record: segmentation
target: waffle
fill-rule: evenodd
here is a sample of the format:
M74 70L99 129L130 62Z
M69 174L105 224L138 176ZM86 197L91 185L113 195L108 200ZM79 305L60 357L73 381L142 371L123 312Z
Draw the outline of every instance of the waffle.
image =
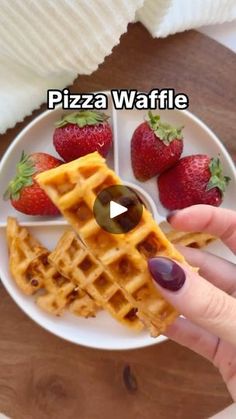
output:
M8 218L7 227L7 239L10 259L9 261L11 274L19 287L26 295L31 295L40 289L42 290L41 294L36 296L36 302L40 307L50 313L58 315L62 314L65 308L69 306L69 310L75 314L85 317L94 316L98 308L97 304L83 291L71 281L61 275L49 261L49 251L40 244L29 232L26 228L20 226L14 218Z
M141 220L137 227L125 234L110 234L105 232L97 223L93 215L93 206L98 193L109 186L122 184L121 179L106 165L105 160L96 152L76 160L40 174L36 177L37 181L75 230L93 254L103 265L106 273L115 284L119 284L126 293L129 301L137 310L137 316L149 329L152 336L156 336L164 331L168 325L172 323L178 314L174 308L160 295L154 285L147 267L147 259L159 255L163 255L181 262L186 263L183 256L179 253L169 241L153 219L150 213L144 207Z
M43 289L44 293L36 298L37 304L44 310L50 313L58 316L62 314L67 306L72 313L73 313L83 317L94 317L98 309L98 305L95 302L87 293L82 290L71 281L60 273L58 271L55 266L50 263L50 259L46 258L40 265L36 264L35 270L37 270L39 276L43 277L44 283ZM35 264L36 260L32 263Z
M166 233L167 238L175 245L177 244L189 247L200 249L205 247L216 239L215 237L209 234L205 233L198 232L194 233L188 233L171 230L170 232Z
M21 290L27 295L32 295L38 290L43 287L43 277L35 272L36 265L42 265L49 252L33 237L32 237L27 229L20 226L14 218L9 217L7 221L7 240L9 251L9 269L15 281Z
M109 274L104 271L104 267L99 261L79 239L73 231L67 231L62 237L58 243L55 251L51 253L49 260L63 276L67 277L84 290L100 305L110 313L119 322L128 326L135 330L139 331L143 328L143 324L139 320L136 315L136 309L128 300L125 292L118 284L114 282Z

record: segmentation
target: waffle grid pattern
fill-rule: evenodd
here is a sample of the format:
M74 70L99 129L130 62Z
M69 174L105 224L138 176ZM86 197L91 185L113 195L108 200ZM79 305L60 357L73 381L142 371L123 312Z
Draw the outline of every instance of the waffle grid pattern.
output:
M9 251L9 267L13 277L21 290L27 295L31 295L43 287L43 279L40 274L35 281L35 260L40 266L43 262L44 258L47 258L48 252L35 238L30 235L28 230L19 226L15 219L9 217L7 224L7 239Z
M7 240L9 248L10 262L10 270L14 279L21 290L27 295L31 295L40 290L36 297L37 304L43 309L50 313L57 315L61 315L67 306L71 312L84 317L95 316L98 307L94 300L71 281L61 275L49 261L49 251L40 244L29 232L26 228L20 227L14 218L8 218L7 229Z
M171 323L178 314L173 307L163 299L154 286L147 268L147 258L159 255L163 255L181 262L185 262L183 257L171 244L157 225L148 211L144 207L142 218L137 227L127 234L112 235L103 231L97 223L93 215L93 207L97 194L105 188L114 185L123 184L120 179L106 164L104 159L96 152L79 159L43 173L37 176L38 182L76 231L95 257L99 259L106 271L111 277L114 283L119 284L127 293L130 303L137 308L137 315L149 329L152 335L156 336L165 330L166 326Z
M73 231L67 231L62 237L58 243L54 252L52 252L49 258L50 261L62 275L74 281L74 283L84 290L100 305L105 309L114 317L122 323L138 331L142 329L143 325L136 316L136 308L126 299L126 294L120 286L113 281L110 275L105 272L103 266L83 244Z

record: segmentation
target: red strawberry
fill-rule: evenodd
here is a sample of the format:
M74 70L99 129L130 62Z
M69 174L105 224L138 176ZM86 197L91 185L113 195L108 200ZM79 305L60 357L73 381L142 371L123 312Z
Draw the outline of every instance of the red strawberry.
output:
M4 196L4 200L10 199L13 206L16 210L28 215L39 215L43 216L50 215L58 215L59 211L54 205L45 193L39 186L34 179L37 174L58 166L63 163L63 162L48 154L44 153L34 153L28 156L23 151L20 161L17 165L17 172L15 177L9 184Z
M59 155L67 162L71 161L87 154L97 151L103 156L106 156L112 144L112 131L110 126L107 121L109 117L103 113L96 111L86 111L82 110L74 113L64 115L56 124L56 128L53 137L54 146Z
M131 142L131 158L134 175L139 181L144 181L162 172L176 163L182 154L183 148L183 142L182 127L176 128L164 122L161 122L159 114L155 116L150 112L148 113L149 119L138 126L133 134Z
M158 180L159 194L160 200L164 207L170 210L180 209L197 204L206 204L215 206L219 206L222 202L224 193L231 178L223 175L223 169L219 158L211 158L206 155L198 155L188 156L179 160L176 165L159 176Z

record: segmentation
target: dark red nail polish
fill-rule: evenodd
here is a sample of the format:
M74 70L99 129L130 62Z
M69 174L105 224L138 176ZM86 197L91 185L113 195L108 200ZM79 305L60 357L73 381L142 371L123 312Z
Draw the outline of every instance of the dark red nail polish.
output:
M172 218L178 213L178 210L174 210L176 211L172 211L168 214L167 214L166 218L169 223L171 223Z
M173 291L178 291L184 285L186 278L184 270L176 263L170 259L162 257L158 257L149 259L148 264L149 269L154 281L158 283L162 287L168 290Z

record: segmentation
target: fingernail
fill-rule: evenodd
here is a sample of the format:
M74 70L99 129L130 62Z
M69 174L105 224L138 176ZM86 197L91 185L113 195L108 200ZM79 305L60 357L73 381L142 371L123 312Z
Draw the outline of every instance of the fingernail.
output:
M170 259L162 257L156 257L148 260L148 265L149 269L154 281L164 288L171 291L177 291L181 289L185 282L186 278L184 270L176 263Z
M178 210L174 210L176 211L172 211L168 214L167 214L166 218L169 223L171 223L172 218L178 213Z

